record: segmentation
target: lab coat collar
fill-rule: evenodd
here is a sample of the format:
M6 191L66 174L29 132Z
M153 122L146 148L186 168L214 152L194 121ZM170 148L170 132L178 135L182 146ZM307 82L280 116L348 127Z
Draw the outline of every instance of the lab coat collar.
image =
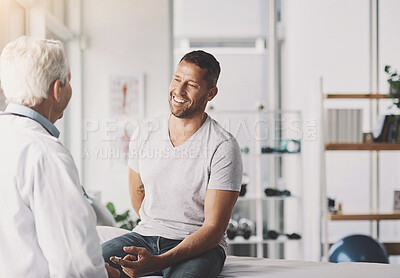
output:
M9 103L5 111L5 113L9 113L27 117L39 123L44 128L53 136L57 138L59 137L60 133L58 129L46 118L42 115L36 111L26 106L15 103Z

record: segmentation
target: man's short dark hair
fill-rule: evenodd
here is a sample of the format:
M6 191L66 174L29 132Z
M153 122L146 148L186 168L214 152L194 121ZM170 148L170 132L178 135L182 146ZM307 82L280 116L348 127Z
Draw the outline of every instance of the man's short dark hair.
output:
M188 53L184 55L180 61L180 62L184 60L184 61L196 64L199 67L203 69L207 69L207 71L204 76L204 79L207 83L209 88L216 86L220 73L221 69L219 63L213 55L204 51L200 50L196 50Z

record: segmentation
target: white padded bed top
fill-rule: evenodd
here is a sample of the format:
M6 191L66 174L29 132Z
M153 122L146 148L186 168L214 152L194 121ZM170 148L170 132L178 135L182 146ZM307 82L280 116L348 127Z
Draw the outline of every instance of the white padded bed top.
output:
M379 264L367 263L329 263L283 260L267 259L263 259L247 257L242 257L228 256L224 267L219 277L222 278L248 278L314 278L376 278L400 278L400 265ZM97 226L97 229L101 243L116 236L122 235L128 231L110 227ZM158 278L161 276L146 276L149 277Z
M223 278L228 277L250 277L254 278L258 277L291 278L308 278L312 277L331 278L337 278L358 277L363 278L367 277L382 278L400 278L400 266L398 265L363 263L328 263L316 262L294 261L285 260L263 259L244 257L240 257L228 256L224 268L219 277Z

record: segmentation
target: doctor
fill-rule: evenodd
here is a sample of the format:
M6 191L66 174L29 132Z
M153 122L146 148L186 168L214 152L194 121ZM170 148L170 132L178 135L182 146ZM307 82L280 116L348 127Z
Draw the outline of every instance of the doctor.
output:
M5 113L0 115L0 220L1 224L0 235L0 277L107 277L106 267L111 278L119 276L118 271L105 265L95 227L95 216L89 205L83 196L76 167L70 154L58 139L60 133L53 124L62 117L72 95L69 66L60 42L49 40L38 40L27 37L22 37L6 45L2 53L0 62L1 84L8 103Z

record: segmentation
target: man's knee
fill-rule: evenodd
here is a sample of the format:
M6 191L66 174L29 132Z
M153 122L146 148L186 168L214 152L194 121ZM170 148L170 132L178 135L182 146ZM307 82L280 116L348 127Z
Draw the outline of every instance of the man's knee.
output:
M204 254L171 267L163 271L164 273L164 277L171 278L216 278L222 270L225 260L225 254L221 247L218 246L212 250Z
M111 256L115 256L122 257L126 256L127 254L123 249L124 246L130 246L134 245L137 246L137 243L133 235L127 234L117 237L105 242L101 245L102 249L103 257L106 262L113 264L109 259Z

